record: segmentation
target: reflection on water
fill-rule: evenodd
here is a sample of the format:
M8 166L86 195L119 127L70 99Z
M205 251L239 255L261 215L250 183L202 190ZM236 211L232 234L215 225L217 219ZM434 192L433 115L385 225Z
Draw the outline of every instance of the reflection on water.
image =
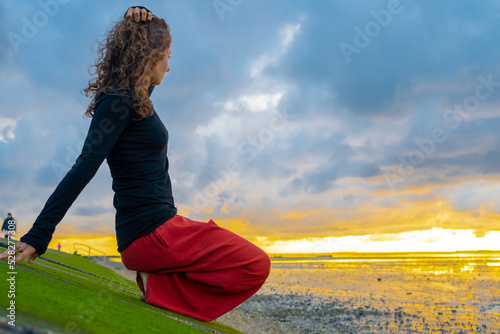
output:
M248 301L237 308L255 322L260 321L259 325L244 332L295 333L463 333L500 333L500 252L468 252L464 253L390 255L384 254L323 254L319 257L294 255L282 256L271 256L272 268L270 276L260 291Z

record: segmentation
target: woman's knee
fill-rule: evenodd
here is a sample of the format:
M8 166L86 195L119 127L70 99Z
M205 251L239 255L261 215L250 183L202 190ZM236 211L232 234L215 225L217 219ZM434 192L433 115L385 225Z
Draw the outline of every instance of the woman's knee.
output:
M258 254L259 254L257 260L251 264L250 268L247 268L251 270L253 275L263 282L267 279L270 273L271 265L271 261L269 256L265 251L261 250L260 250Z

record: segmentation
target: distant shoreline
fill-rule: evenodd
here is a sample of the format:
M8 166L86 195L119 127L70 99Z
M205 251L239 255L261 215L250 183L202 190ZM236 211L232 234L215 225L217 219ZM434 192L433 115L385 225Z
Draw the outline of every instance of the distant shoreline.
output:
M478 250L474 251L465 251L443 252L369 252L341 252L319 253L268 253L272 261L291 260L297 259L307 260L305 259L317 260L324 259L326 260L330 259L334 260L363 259L377 258L384 259L399 259L415 257L421 258L424 257L456 257L479 256L500 256L500 250ZM121 257L118 255L110 255L105 257L112 262L121 262ZM94 259L101 258L103 256L89 256Z

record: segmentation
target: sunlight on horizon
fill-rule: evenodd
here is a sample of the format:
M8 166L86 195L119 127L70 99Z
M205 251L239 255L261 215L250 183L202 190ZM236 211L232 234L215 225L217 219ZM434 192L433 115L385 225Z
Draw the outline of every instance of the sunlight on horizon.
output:
M378 234L358 236L329 237L286 240L271 240L266 236L260 236L255 240L250 240L268 253L276 254L283 253L324 253L347 252L359 252L363 253L380 252L396 253L401 252L445 252L487 250L500 250L500 231L489 231L482 237L477 237L471 229L456 230L436 228L393 234ZM83 244L92 247L98 251L91 251L91 255L100 255L99 250L107 255L112 256L120 255L117 251L116 240L115 236L91 236L87 237L69 236L71 237L54 238L48 246L52 249L57 249L58 242L62 246L61 251L73 253L75 243ZM88 250L81 246L77 246L78 253L82 255L88 255Z

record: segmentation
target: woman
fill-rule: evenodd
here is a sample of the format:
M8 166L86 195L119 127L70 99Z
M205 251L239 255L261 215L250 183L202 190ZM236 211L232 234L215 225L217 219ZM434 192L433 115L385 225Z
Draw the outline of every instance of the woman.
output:
M161 83L166 72L170 70L169 63L171 37L169 27L164 20L155 16L144 7L128 8L124 18L113 26L107 37L100 45L95 77L84 91L92 100L85 114L93 118L81 154L50 197L28 233L21 237L16 247L16 263L26 258L30 264L46 251L55 229L79 194L93 177L105 158L108 162L113 180L115 219L118 250L127 269L137 271L136 279L143 299L150 304L205 321L210 321L233 309L258 291L269 275L270 259L265 252L245 239L213 222L198 222L179 215L174 204L168 170L167 146L169 134L151 103L150 96L155 86ZM0 257L7 258L7 250Z

